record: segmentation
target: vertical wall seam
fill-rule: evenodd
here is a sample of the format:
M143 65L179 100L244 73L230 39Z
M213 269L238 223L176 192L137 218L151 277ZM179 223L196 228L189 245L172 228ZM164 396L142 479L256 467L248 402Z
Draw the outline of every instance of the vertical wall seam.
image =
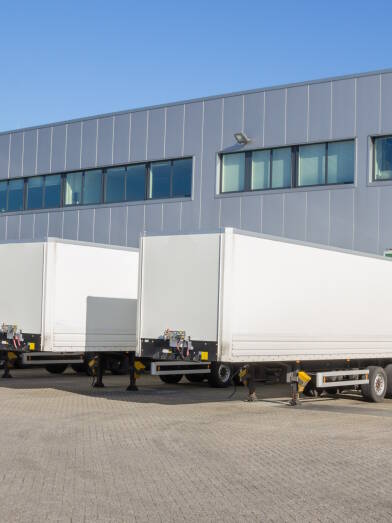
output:
M35 174L39 173L38 172L38 157L39 139L39 129L37 129L36 132L36 149L35 166Z
M10 178L10 163L11 145L11 133L9 134L8 147L8 157L7 174L7 178Z
M310 131L309 133L310 120L310 86L311 85L307 84L307 116L306 114L307 122L307 131L306 129L307 143L309 140Z
M66 170L67 162L67 155L68 137L68 124L66 124L65 138L65 142L64 159L64 170Z
M263 148L265 145L265 129L266 111L266 93L264 90L263 95L263 109L262 128L262 142Z
M145 160L147 160L148 156L148 149L149 131L149 125L150 111L147 111L146 118L146 137L145 156Z
M330 85L330 139L332 139L333 133L333 92L333 83L331 80Z
M115 129L115 118L113 115L112 120L112 143L111 158L111 162L113 165L114 161L114 147Z
M62 216L61 233L61 237L64 238L64 227L65 213L66 212L62 211Z
M199 206L199 213L198 226L199 230L201 229L201 225L202 205L202 191L203 175L203 171L204 149L204 131L205 109L205 101L203 101L202 104L202 114L201 137L201 146L200 169L200 183Z
M35 226L36 218L36 214L33 214L33 239L35 239Z
M46 234L46 238L48 238L49 234L49 211L47 214L47 221Z
M50 150L49 167L49 171L52 172L52 160L53 142L53 127L51 127L50 145Z
M129 119L128 138L128 160L130 163L131 155L131 141L132 123L132 113L129 113Z
M222 151L223 147L223 140L224 122L224 112L225 98L222 98L221 107L221 133L220 148Z
M282 236L286 235L285 234L285 216L286 208L285 210L286 204L286 195L287 194L283 193L282 202Z
M179 231L183 230L182 229L182 217L183 207L183 203L181 200L180 205L180 209L179 226Z
M6 216L5 219L5 240L9 239L8 238L8 216Z
M97 166L98 162L98 142L99 128L98 130L99 124L99 120L97 117L96 122L96 143L95 160L95 167Z
M181 152L181 156L184 156L185 138L185 110L186 106L187 105L183 104L183 115L182 132L182 141Z
M82 165L82 157L83 139L84 127L84 123L82 120L81 124L80 141L80 159L79 157L80 169Z
M382 101L382 77L380 73L379 78L379 106L378 131L380 134L382 127L382 113L381 109L382 105L381 99Z
M284 120L284 144L287 144L287 103L288 91L286 87L285 92L285 102L284 115L285 113Z
M163 158L166 158L166 142L167 124L167 107L165 107L164 112L164 132L163 151Z
M357 134L357 78L355 78L354 83L354 135L356 138Z
M21 167L21 176L23 176L24 168L24 148L25 136L25 132L23 132L22 135L22 150Z
M245 97L246 96L242 95L242 118L241 131L244 132L244 128L245 110Z
M20 241L21 237L21 221L22 215L19 215L19 219L18 232L18 238Z

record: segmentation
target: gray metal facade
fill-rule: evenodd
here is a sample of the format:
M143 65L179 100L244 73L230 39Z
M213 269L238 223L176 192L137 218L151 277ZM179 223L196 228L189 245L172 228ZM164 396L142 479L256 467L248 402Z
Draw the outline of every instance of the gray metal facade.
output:
M77 207L1 214L0 219L0 240L43 239L48 236L121 245L137 246L140 233L214 231L221 227L229 226L373 253L380 253L392 244L392 182L371 182L371 136L392 133L392 70L258 90L135 110L0 134L0 178L11 178L144 161L190 156L194 158L192 198ZM355 183L349 185L283 189L223 195L217 194L217 175L218 153L234 149L236 143L232 133L243 130L253 141L242 149L248 149L356 138Z

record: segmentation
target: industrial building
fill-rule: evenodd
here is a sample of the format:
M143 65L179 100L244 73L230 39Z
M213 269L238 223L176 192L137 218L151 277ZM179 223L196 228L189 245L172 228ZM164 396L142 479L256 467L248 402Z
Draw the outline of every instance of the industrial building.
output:
M381 253L392 244L392 74L390 70L254 90L133 110L0 133L0 241L43 239L47 236L117 245L138 246L140 233L212 232L228 226L372 253Z

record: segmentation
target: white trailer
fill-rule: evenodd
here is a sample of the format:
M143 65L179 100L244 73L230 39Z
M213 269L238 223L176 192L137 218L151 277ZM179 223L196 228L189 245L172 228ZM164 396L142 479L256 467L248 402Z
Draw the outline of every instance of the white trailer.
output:
M311 374L313 390L328 389L332 391L350 386L361 386L364 394L375 400L382 399L386 393L392 393L392 325L390 317L392 309L392 266L391 259L231 229L227 229L222 233L143 237L141 241L140 260L139 338L138 355L151 358L157 362L154 367L164 380L171 381L185 363L201 366L205 361L210 369L210 382L220 386L230 381L230 370L248 364L257 364L265 367L282 366L295 381L298 368Z
M2 282L2 298L0 302L0 325L2 323L3 353L11 349L21 360L23 364L33 364L48 365L48 370L60 372L70 363L77 367L84 359L85 354L111 354L136 350L136 322L138 279L138 250L134 249L55 239L40 242L20 242L0 244L0 271Z

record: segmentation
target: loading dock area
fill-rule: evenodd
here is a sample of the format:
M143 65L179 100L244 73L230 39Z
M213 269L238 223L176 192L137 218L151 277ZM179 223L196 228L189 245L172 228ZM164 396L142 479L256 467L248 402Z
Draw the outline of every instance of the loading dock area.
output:
M233 389L212 389L205 384L191 384L183 379L179 384L163 386L158 377L142 376L138 395L126 393L127 376L105 376L105 389L91 389L90 378L67 371L63 376L49 375L42 369L13 370L14 379L0 381L1 424L0 441L1 480L0 484L1 516L2 521L40 522L45 521L127 521L132 522L199 521L297 521L299 507L304 508L301 521L358 521L362 520L387 521L392 519L389 485L392 481L392 445L390 434L392 419L392 399L380 404L366 403L359 395L345 394L337 401L332 398L303 400L301 408L292 409L283 404L289 397L288 385L256 386L261 402L243 403L247 391L240 387L230 401Z

